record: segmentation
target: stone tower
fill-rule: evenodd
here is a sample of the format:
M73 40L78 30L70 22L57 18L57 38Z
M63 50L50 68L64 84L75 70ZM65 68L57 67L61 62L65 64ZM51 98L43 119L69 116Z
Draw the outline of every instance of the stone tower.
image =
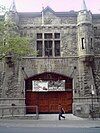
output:
M94 35L93 31L92 16L91 12L87 10L86 5L84 1L84 0L83 1L83 5L81 11L79 11L77 19L78 33L78 44L79 52L78 50L79 54L80 59L81 58L85 57L83 58L87 57L86 58L94 55L93 50Z
M79 11L77 19L78 35L78 47L79 63L79 76L86 76L83 78L86 78L86 82L88 83L85 83L84 88L84 95L86 90L87 90L86 88L88 87L88 93L86 92L86 96L87 94L89 95L90 93L90 85L94 85L94 83L92 73L92 65L94 54L93 49L94 51L94 44L93 46L94 42L93 44L94 40L93 27L92 20L92 16L91 12L87 10L86 5L84 0L83 1L83 7L81 11ZM90 80L88 76L88 75L86 74L89 74L90 78ZM88 80L89 79L89 82Z
M88 11L84 0L83 1L82 8L78 13L77 19L78 41L78 53L79 59L78 63L79 79L79 86L78 95L79 99L78 100L82 98L83 100L81 104L80 102L80 114L82 111L85 115L86 114L88 113L90 108L91 108L91 97L92 89L95 89L93 90L96 96L95 84L94 82L93 71L94 54L94 32L93 28L92 15L90 11ZM86 99L89 98L87 101L87 103L86 104Z

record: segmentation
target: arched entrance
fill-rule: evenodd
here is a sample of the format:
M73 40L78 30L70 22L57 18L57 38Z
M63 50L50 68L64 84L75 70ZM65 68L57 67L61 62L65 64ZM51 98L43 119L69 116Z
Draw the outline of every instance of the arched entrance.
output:
M39 109L39 113L57 113L58 111L58 106L59 102L64 108L67 114L72 112L72 99L73 95L72 88L72 78L66 76L51 72L44 72L46 73L39 74L29 78L25 80L25 94L26 98L25 103L26 101L26 106L33 106L37 105ZM34 110L32 109L27 109L26 112L29 113L34 113Z

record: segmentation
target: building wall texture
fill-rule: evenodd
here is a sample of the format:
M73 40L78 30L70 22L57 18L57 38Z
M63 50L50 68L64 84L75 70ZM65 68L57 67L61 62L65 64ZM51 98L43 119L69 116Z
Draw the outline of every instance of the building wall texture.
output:
M13 14L12 21L15 21L19 28L19 32L21 36L28 36L30 39L30 43L33 50L36 50L37 33L60 33L60 51L61 55L58 57L44 57L46 56L41 57L31 56L27 57L23 57L23 59L20 63L16 61L13 67L9 67L4 61L0 62L0 106L8 106L13 103L17 105L25 105L25 80L27 77L31 77L38 74L45 72L52 72L61 74L73 78L73 114L84 117L88 117L91 106L91 86L93 85L95 93L93 97L94 105L94 109L98 115L99 118L100 108L100 14L92 14L90 11L84 10L77 12L72 11L68 12L54 12L50 7L46 7L43 12L33 13L17 13ZM83 40L85 42L82 42L82 38ZM6 16L6 18L10 16Z

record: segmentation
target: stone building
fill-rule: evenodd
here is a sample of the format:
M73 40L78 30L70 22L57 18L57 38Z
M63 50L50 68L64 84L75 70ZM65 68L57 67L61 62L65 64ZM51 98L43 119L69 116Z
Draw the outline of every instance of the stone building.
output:
M5 19L9 18L16 23L19 29L20 36L29 36L32 49L39 52L36 56L23 57L21 64L16 63L14 66L10 66L6 63L0 61L0 107L10 106L13 104L19 106L33 106L37 105L40 113L58 113L58 104L61 103L65 109L66 113L72 113L78 116L84 117L88 117L90 110L95 111L95 114L100 115L100 68L100 14L92 14L86 7L84 0L82 8L79 12L72 11L66 12L57 12L53 11L50 7L47 7L40 12L17 12L16 7L14 1L8 13L5 15ZM35 111L32 109L27 109L26 107L26 113L32 113Z

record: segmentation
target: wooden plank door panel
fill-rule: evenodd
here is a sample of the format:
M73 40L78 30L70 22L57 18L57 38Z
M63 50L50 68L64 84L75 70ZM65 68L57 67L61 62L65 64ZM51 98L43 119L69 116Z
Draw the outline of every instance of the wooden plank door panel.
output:
M37 105L39 108L39 112L42 113L55 113L53 112L57 113L58 111L58 107L59 103L62 104L62 105L64 108L66 112L72 112L72 92L50 92L40 93L26 92L26 105L29 106L33 106ZM31 112L30 113L34 112L32 109L32 108L28 109L27 108L27 112Z

